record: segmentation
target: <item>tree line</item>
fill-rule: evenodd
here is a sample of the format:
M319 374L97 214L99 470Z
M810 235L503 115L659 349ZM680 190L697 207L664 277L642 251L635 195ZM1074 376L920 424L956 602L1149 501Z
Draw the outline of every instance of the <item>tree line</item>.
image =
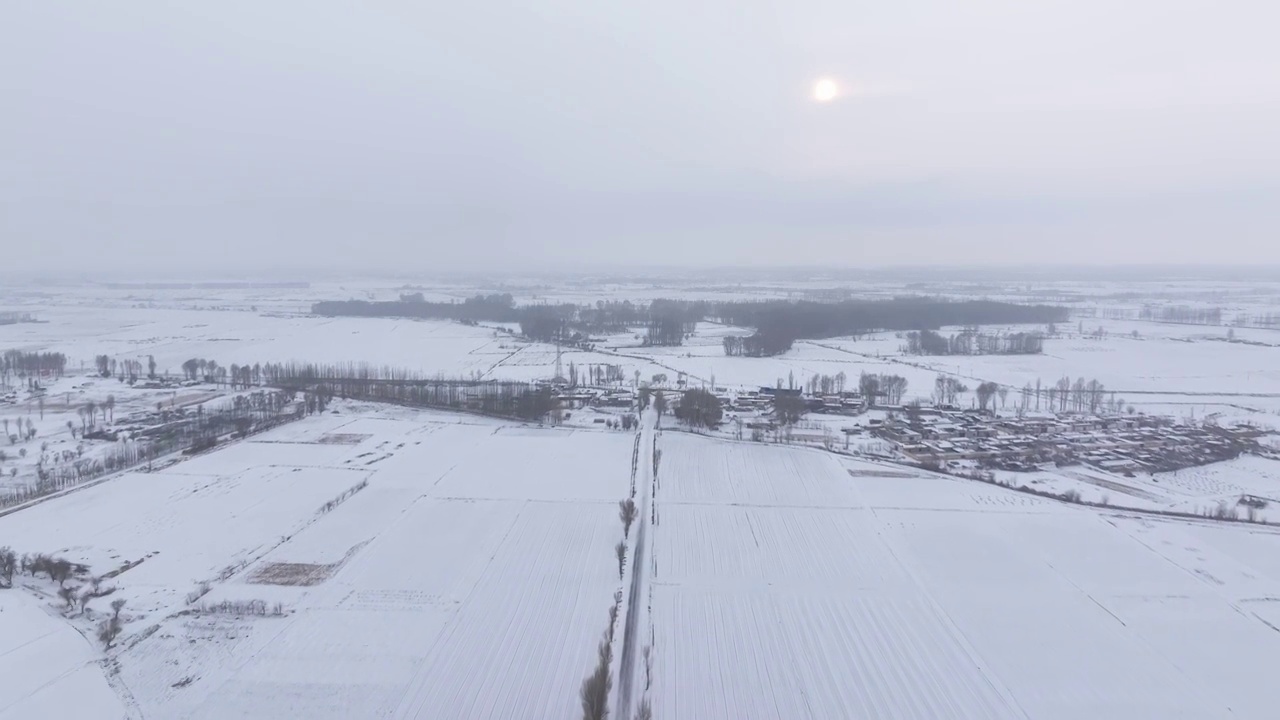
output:
M415 295L402 295L399 301L369 301L357 300L316 302L312 307L312 314L330 316L397 317L475 321L516 322L520 319L514 305L514 300L510 294L477 295L459 302L427 302L419 292Z
M898 298L890 300L849 300L836 303L823 303L808 301L793 302L780 300L719 303L714 308L717 319L728 324L755 328L755 334L749 337L724 341L726 354L752 356L776 355L789 350L795 340L857 335L873 331L892 330L925 330L949 325L970 326L989 324L1021 324L1058 322L1067 319L1068 312L1065 308L1043 305L1024 305L991 301L953 301L931 298Z
M140 360L131 358L117 361L117 359L105 354L95 355L95 367L99 375L104 378L116 377L122 382L128 382L131 386L143 375L143 365ZM148 355L147 374L148 379L156 379L156 364L154 356Z
M881 330L922 330L951 325L1014 324L1062 322L1069 315L1065 308L1043 305L1023 305L992 301L953 301L935 298L900 298L889 300L849 300L833 303L777 300L712 302L665 299L654 299L649 305L600 301L592 305L561 304L515 305L510 295L479 295L461 302L426 302L419 293L396 301L376 302L359 300L318 302L312 306L313 313L328 316L411 317L471 322L486 321L518 324L523 337L540 342L586 343L591 333L616 332L638 326L644 328L644 342L649 345L680 345L700 320L711 320L756 329L752 336L724 340L726 355L772 356L789 350L795 340L852 335Z
M275 387L315 392L327 397L383 402L418 407L432 407L475 412L487 415L539 422L558 408L558 400L550 388L530 383L511 381L487 381L429 376L402 368L378 367L361 363L324 364L290 362L259 365L264 383Z
M8 325L22 323L33 323L37 322L36 317L30 313L18 312L0 312L0 325Z
M11 374L21 378L30 375L54 375L60 378L64 373L67 362L65 354L57 352L29 352L17 350L7 350L0 358L0 376L7 382Z
M198 405L194 414L184 415L171 411L158 409L161 421L159 425L139 431L131 441L115 443L103 452L86 457L80 445L75 452L49 453L45 447L36 466L37 480L34 485L10 489L0 496L0 507L17 504L73 486L104 475L148 463L160 457L177 452L197 452L215 446L220 437L229 433L241 437L277 426L308 413L323 412L327 398L313 393L304 394L302 406L293 408L297 392L262 390L233 398L229 406L208 409Z
M980 332L975 328L969 328L960 333L944 336L933 330L910 331L906 336L907 344L905 348L906 353L916 355L1008 355L1039 354L1043 352L1043 335L1038 332L998 333L989 334Z
M1208 325L1218 325L1222 323L1222 309L1216 307L1166 306L1145 305L1141 310L1138 317L1143 320L1185 324Z

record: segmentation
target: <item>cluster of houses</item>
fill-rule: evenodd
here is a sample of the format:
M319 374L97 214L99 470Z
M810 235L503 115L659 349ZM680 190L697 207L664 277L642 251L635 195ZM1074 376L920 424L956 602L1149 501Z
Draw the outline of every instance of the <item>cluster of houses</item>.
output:
M855 415L863 412L866 408L864 397L859 393L853 392L825 395L805 395L801 389L778 388L763 386L758 389L735 393L716 391L715 393L725 411L765 414L772 410L775 400L779 397L788 396L802 398L806 412Z
M1256 448L1257 431L1247 428L1221 428L1210 425L1181 424L1168 417L1138 415L1106 416L1082 415L1029 415L1021 417L1003 417L972 411L931 408L910 408L883 421L872 420L873 434L897 444L904 455L923 464L941 465L959 461L977 461L980 465L1010 470L1034 470L1037 464L1053 462L1061 465L1083 463L1116 473L1156 472L1196 466L1229 459Z

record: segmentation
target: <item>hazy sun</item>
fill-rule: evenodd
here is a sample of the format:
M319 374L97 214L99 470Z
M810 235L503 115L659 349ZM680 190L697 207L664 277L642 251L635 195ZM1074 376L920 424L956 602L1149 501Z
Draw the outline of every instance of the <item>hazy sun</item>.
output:
M826 103L835 99L838 94L838 87L834 80L827 78L823 78L816 81L813 90L813 97L817 102Z

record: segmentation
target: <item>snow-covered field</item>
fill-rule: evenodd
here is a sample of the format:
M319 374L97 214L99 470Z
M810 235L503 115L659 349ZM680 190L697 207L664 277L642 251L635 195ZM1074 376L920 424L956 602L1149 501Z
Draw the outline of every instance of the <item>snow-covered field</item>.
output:
M52 578L20 573L0 597L0 718L579 718L579 694L616 593L632 586L643 594L621 606L640 622L628 652L635 682L621 710L650 699L656 718L1270 718L1276 716L1268 673L1280 660L1280 535L1276 527L1181 520L1063 503L995 486L798 447L662 432L656 480L649 484L648 446L640 454L641 499L653 502L642 540L628 539L644 558L621 577L613 545L623 538L617 502L629 494L636 434L601 429L591 412L574 412L576 427L551 428L343 401L333 409L150 473L129 472L0 517L0 545L84 563L111 593L69 609ZM274 361L365 362L445 375L528 380L553 376L557 350L487 327L440 322L307 316L315 299L394 299L398 284L332 284L300 289L215 290L81 289L0 296L0 308L36 313L41 323L0 326L0 349L65 351L73 372L49 388L43 420L36 400L0 405L0 418L35 418L36 438L7 445L3 468L19 484L44 453L80 452L65 423L82 424L76 409L111 395L121 416L155 406L216 401L226 388L135 389L88 377L95 355L156 361L162 374L194 356L228 364ZM704 321L681 348L642 348L634 331L603 338L594 351L565 350L563 365L620 364L626 378L687 373L689 384L751 388L844 373L851 388L862 371L906 376L906 399L928 397L939 372L1014 387L1072 377L1096 378L1140 410L1280 427L1280 331L1240 328L1228 343L1225 328L1090 318L1062 325L1041 356L937 358L905 357L894 333L801 342L777 358L725 358L721 339L751 332ZM1280 508L1280 462L1249 456L1209 466L1130 478L1078 466L999 478L1131 508L1195 512L1252 494ZM502 287L524 302L670 297L756 299L822 294L832 283L587 282L560 286L532 280ZM1095 282L1022 287L937 282L860 286L860 297L887 297L901 292L1067 302L1090 308L1142 307L1124 286ZM1267 313L1270 297L1235 284L1146 286L1150 298L1196 297L1241 313ZM811 445L884 415L879 409L860 417L812 416L794 432ZM105 653L95 631L122 599L123 633ZM426 290L430 299L464 298L485 289L456 284ZM883 442L861 437L851 450Z
M0 538L20 551L44 551L90 565L95 575L124 568L111 581L119 590L108 598L90 601L88 613L71 613L70 626L79 627L103 612L108 599L127 599L118 674L145 718L232 717L569 717L577 703L577 685L588 670L619 580L612 546L623 536L616 503L628 495L634 434L528 428L441 414L354 412L345 404L339 413L310 418L152 474L134 473L0 519ZM198 608L252 600L283 604L283 616L253 617L198 612ZM364 485L327 513L321 507L366 480ZM22 615L5 612L0 622L19 621ZM84 639L85 654L98 649Z
M807 449L744 444L667 432L662 437L653 566L654 716L684 718L977 717L1090 718L1271 716L1275 703L1263 670L1280 660L1280 635L1275 632L1272 605L1280 594L1280 535L1271 529L1157 521L1097 512L966 481L844 459Z
M86 720L116 720L127 715L120 699L109 685L100 664L101 654L98 647L91 638L84 637L68 624L48 611L45 606L50 598L17 590L0 593L0 720L28 720L32 718L74 718Z

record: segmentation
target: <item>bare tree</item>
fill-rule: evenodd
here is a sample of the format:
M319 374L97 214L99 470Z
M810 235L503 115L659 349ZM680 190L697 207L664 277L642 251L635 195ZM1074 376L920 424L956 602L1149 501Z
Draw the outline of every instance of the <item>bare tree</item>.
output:
M71 575L73 569L71 563L64 559L59 558L50 562L47 569L50 575L51 580L58 582L60 587L64 586L65 582Z
M598 655L597 664L593 672L584 680L580 690L580 696L583 712L583 720L607 720L609 712L607 706L608 696L612 686L612 677L609 671L609 665L611 661L611 647L607 638L602 640L598 648Z
M620 509L619 516L624 525L624 537L629 537L629 530L637 515L638 510L636 505L632 499L629 498L619 502Z
M12 577L18 565L16 554L12 549L7 547L0 547L0 579L6 588L12 588Z
M981 410L986 411L988 404L992 397L997 391L997 385L993 382L988 381L978 385L975 392Z
M627 548L625 542L619 541L615 547L615 553L617 557L619 570L619 577L622 578L624 572Z
M121 630L121 626L117 616L101 622L98 627L97 637L103 643L104 649L109 649Z

